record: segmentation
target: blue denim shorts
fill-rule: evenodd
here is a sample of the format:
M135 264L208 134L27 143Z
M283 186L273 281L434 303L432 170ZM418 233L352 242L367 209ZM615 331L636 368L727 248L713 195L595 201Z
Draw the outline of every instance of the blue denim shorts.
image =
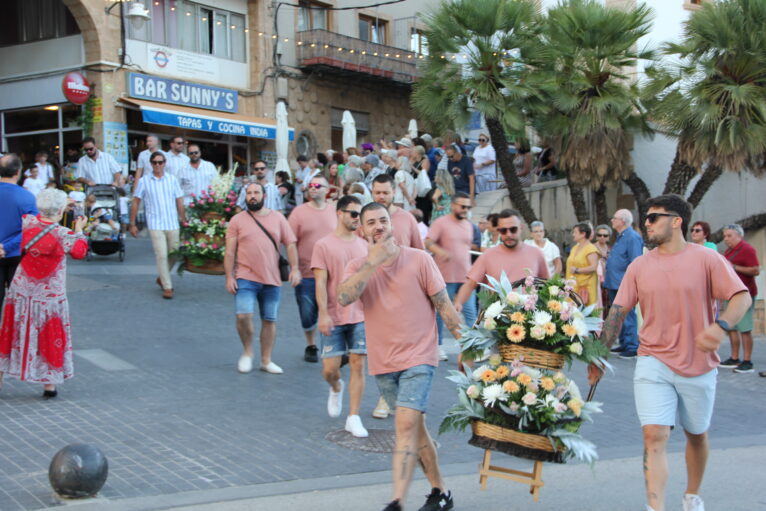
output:
M402 407L414 409L426 413L435 367L423 364L401 371L376 375L376 381L380 393L391 409Z
M318 309L315 292L315 278L303 278L298 286L295 287L295 294L300 316L302 328L306 331L313 330L316 326L318 318Z
M634 389L636 409L642 426L651 425L674 426L678 414L680 425L689 433L698 435L707 431L711 421L715 399L717 368L696 377L684 377L675 373L664 363L652 356L640 356L637 361L634 376Z
M256 300L258 301L260 318L267 321L277 321L278 311L281 294L281 287L278 286L268 285L244 279L237 279L238 288L235 297L235 302L236 314L253 314L255 309Z
M338 357L349 353L366 355L366 340L364 326L364 322L334 326L329 337L320 333L321 358L329 358Z

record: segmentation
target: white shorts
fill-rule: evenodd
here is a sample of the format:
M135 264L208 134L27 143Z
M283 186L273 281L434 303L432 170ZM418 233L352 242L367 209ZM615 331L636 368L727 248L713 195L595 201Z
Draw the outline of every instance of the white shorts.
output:
M675 373L664 363L652 356L640 356L637 361L634 376L634 389L636 409L642 426L653 425L675 426L677 414L680 424L690 434L702 434L709 429L714 405L717 376L717 368L697 377L684 377Z

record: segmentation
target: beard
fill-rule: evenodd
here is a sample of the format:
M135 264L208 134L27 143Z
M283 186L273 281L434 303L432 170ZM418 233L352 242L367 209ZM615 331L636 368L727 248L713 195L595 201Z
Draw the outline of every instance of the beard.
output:
M502 240L503 245L507 248L511 249L515 248L518 244L518 239L509 239L505 240Z
M256 212L262 209L264 205L265 201L266 200L263 200L259 201L250 201L246 202L247 209L250 211Z

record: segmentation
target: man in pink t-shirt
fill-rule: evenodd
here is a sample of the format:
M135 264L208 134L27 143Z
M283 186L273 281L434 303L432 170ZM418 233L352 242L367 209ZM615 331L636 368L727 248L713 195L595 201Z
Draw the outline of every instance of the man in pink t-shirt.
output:
M309 201L295 208L289 216L289 224L297 239L297 249L302 280L295 290L295 295L307 344L304 354L304 361L318 363L318 350L315 344L315 335L318 313L315 290L315 281L311 266L311 262L314 246L317 241L335 230L337 221L335 207L326 200L329 190L328 180L321 176L316 176L311 179L308 185L308 195Z
M644 323L639 334L640 340L634 378L635 401L644 436L644 473L648 510L663 511L667 472L666 445L677 414L687 436L687 484L683 505L685 511L701 511L705 507L698 494L709 450L707 433L712 415L719 358L716 352L726 334L740 319L751 305L751 298L746 288L723 257L705 247L684 241L691 216L691 206L679 195L664 195L647 200L648 211L645 222L648 240L657 247L636 259L628 266L605 323L601 339L609 348L616 341L627 312L640 303ZM714 300L729 300L729 307L715 319ZM602 376L602 370L592 364L588 369L591 386Z
M295 237L285 217L280 213L264 207L265 196L263 187L259 182L247 185L245 196L247 209L234 216L227 227L224 263L227 290L235 295L236 325L244 350L238 362L238 371L245 373L252 371L252 340L254 333L252 318L257 300L261 319L260 343L261 347L261 360L260 369L271 374L282 374L282 369L270 359L276 336L276 323L282 285L279 269L279 245L285 245L291 269L289 281L294 288L301 281Z
M435 261L445 281L449 297L453 299L463 283L471 265L471 256L470 252L473 241L473 228L467 216L472 207L470 197L465 192L456 192L453 196L451 202L451 213L435 220L432 224L425 242L426 249L433 253ZM473 292L465 303L462 311L467 325L473 325L476 319L476 301ZM439 345L443 345L443 322L437 316L437 323L439 335ZM440 360L447 360L446 353L440 348Z
M356 234L360 224L361 201L353 195L345 195L337 203L337 225L335 231L315 243L311 262L316 284L316 301L318 309L318 321L323 369L323 376L330 386L327 408L330 417L338 417L342 410L342 394L345 386L340 373L342 357L348 355L350 368L349 381L349 413L344 428L356 437L367 437L368 433L362 424L359 409L365 385L364 362L366 355L366 344L364 328L364 315L360 301L344 307L337 302L337 288L342 280L347 262L367 255L367 243Z
M393 239L391 219L386 207L378 203L370 203L363 208L361 218L363 232L369 243L368 256L351 261L346 268L344 280L338 289L338 302L345 306L360 300L364 308L369 370L374 375L381 394L395 411L396 444L393 456L393 497L386 510L401 510L418 459L433 489L428 498L429 508L437 503L441 506L433 509L447 509L452 507L452 495L446 489L440 473L436 451L425 424L425 413L437 359L437 332L434 313L439 313L455 337L459 338L460 320L449 299L443 279L432 258L424 251L398 245Z
M478 285L487 282L486 275L499 279L503 271L511 282L522 279L529 275L546 279L550 277L546 260L543 253L539 248L523 243L523 223L519 213L511 209L505 209L498 214L497 229L501 243L485 251L475 262L468 272L464 282L457 294L455 301L455 306L458 311L462 309Z

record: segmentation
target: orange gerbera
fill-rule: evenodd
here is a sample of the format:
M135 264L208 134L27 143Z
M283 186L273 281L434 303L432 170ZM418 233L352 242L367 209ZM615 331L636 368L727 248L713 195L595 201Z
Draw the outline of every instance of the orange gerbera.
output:
M505 392L512 393L518 392L520 389L519 385L514 381L510 380L508 380L504 382L502 387Z
M512 322L522 324L526 321L526 316L521 312L518 311L511 314L510 318Z
M555 387L555 383L552 378L548 377L543 377L542 379L541 377L540 386L547 391L552 391Z
M481 380L485 383L490 383L496 381L497 377L497 376L496 372L490 369L486 369L481 375Z
M573 325L569 324L565 324L564 326L563 324L562 330L567 337L572 337L576 335L577 334L577 330Z
M526 335L526 331L524 327L517 324L513 324L507 329L506 336L508 340L515 343L519 343L524 340Z
M509 368L504 365L502 365L498 367L497 366L496 373L498 379L502 379L508 376L510 372Z
M531 376L525 373L521 373L517 378L518 382L524 386L528 386L532 381L532 380Z
M544 325L543 326L545 332L547 336L551 336L555 334L556 332L556 326L553 322L549 322Z
M549 300L547 303L547 308L552 312L560 312L561 310L561 302L560 302L556 300Z

